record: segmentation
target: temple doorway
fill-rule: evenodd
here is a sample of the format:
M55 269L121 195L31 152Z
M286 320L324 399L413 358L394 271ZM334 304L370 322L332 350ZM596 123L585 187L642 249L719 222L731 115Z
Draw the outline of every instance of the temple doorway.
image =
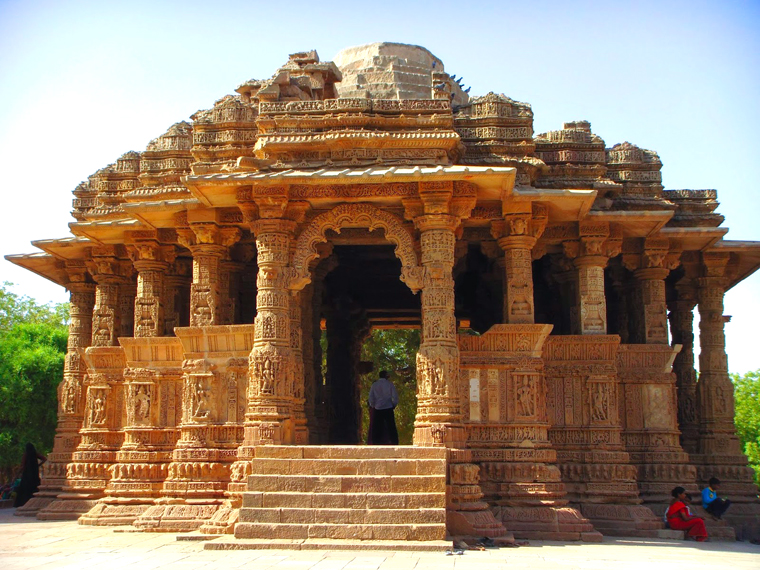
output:
M352 229L330 237L332 252L320 260L314 270L313 312L319 335L313 335L315 363L320 369L315 371L314 412L310 422L310 441L315 444L352 445L366 442L368 389L382 366L387 367L401 397L396 416L402 445L411 445L416 404L416 378L414 365L421 321L421 300L419 293L415 295L400 279L401 263L394 253L394 246L378 239L367 230Z

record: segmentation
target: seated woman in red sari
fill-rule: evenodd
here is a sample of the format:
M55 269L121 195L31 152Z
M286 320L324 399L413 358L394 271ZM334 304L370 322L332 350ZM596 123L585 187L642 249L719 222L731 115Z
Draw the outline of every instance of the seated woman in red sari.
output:
M686 502L686 493L684 488L679 486L675 488L671 492L673 499L668 509L666 515L670 529L687 531L687 538L701 542L707 540L707 533L704 521L702 518L690 515Z

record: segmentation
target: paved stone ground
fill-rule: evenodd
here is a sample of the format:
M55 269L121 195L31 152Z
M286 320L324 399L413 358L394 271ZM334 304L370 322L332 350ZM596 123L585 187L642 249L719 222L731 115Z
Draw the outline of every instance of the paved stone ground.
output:
M507 570L518 569L541 570L635 570L698 570L705 569L760 570L760 546L744 543L703 543L657 540L606 539L601 543L567 543L531 541L529 546L465 552L462 556L448 556L439 552L305 551L215 551L205 550L201 541L177 541L175 534L129 532L129 527L115 528L82 526L72 522L47 522L13 516L13 509L1 509L0 514L0 570L43 569L59 570L182 569L224 570L242 568L261 570Z

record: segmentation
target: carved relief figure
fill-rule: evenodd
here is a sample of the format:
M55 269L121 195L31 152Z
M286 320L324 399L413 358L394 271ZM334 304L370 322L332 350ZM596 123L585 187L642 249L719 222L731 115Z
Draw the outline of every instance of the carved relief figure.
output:
M518 380L517 397L517 416L530 417L535 416L536 412L536 407L535 380L525 375L522 380L523 381Z
M106 395L100 389L95 395L93 400L90 421L91 425L97 425L105 423L106 399Z
M605 422L609 420L609 393L608 388L606 385L599 383L594 383L592 389L591 397L592 402L591 413L593 421L601 422Z
M62 391L62 402L61 404L63 412L70 414L76 413L78 398L78 387L75 380L71 379L66 382Z
M148 392L148 386L144 385L139 385L136 387L135 398L135 418L137 423L143 423L149 420L151 400L150 395Z
M208 418L210 411L208 403L209 390L205 384L203 376L195 376L192 381L193 391L193 402L192 415L194 419L203 418Z

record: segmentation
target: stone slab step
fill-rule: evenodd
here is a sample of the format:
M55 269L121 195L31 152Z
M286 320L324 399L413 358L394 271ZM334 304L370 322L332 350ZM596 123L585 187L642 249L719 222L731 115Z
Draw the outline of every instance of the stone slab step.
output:
M381 475L386 476L409 475L435 475L446 476L446 459L404 459L378 458L366 459L344 458L298 459L276 458L256 458L251 461L250 470L251 474L306 475Z
M204 544L204 550L287 550L366 551L412 551L443 552L452 548L452 542L440 540L424 541L368 540L312 539L239 539L231 540L227 537Z
M438 459L446 459L447 450L443 448L404 446L263 446L255 448L256 458L307 459Z
M264 539L274 537L289 539L327 538L331 539L354 540L381 540L416 541L443 540L447 534L445 524L372 524L296 524L239 522L235 528L235 538L253 538Z
M344 493L393 493L446 492L446 480L444 475L410 475L387 477L389 476L357 475L258 475L249 475L247 482L247 491L275 492L279 491L300 492Z
M330 524L353 525L397 524L402 521L404 525L445 524L446 520L446 512L444 508L434 509L328 509L306 508L241 508L238 522L300 524Z
M424 509L445 508L446 504L445 493L309 493L287 492L244 492L242 507L247 508L313 508L336 509Z

